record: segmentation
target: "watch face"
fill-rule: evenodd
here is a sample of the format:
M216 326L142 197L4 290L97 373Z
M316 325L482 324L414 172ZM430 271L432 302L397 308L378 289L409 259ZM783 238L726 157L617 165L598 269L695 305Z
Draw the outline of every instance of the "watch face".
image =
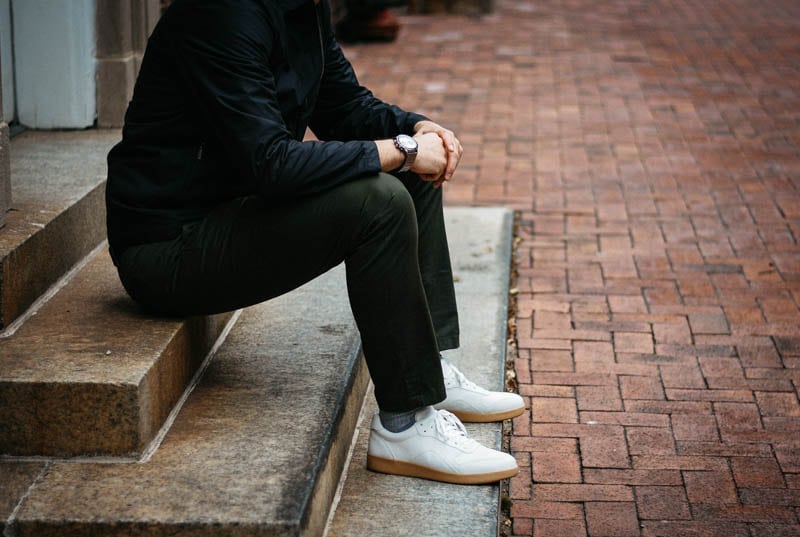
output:
M397 140L399 144L403 146L406 150L413 150L417 149L418 144L413 138L407 135L401 135L403 134L397 136Z

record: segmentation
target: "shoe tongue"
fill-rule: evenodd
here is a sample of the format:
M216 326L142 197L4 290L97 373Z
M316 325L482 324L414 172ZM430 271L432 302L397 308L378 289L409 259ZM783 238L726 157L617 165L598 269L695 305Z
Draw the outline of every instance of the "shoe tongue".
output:
M442 431L449 435L454 435L466 438L468 436L465 427L456 416L446 411L439 411L438 422L439 425L442 429Z
M423 421L430 418L434 416L437 411L435 410L433 406L426 406L417 411L415 415L415 418L417 422Z
M454 368L450 363L443 359L441 361L444 380L446 381L459 383L459 379Z

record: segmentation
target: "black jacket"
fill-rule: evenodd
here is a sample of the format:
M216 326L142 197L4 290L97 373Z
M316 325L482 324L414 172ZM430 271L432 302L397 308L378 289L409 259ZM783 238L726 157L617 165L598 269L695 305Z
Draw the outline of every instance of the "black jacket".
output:
M381 170L374 140L410 132L423 116L412 114L378 100L359 83L333 36L327 0L315 6L312 0L175 0L164 14L150 38L126 117L122 140L108 155L107 216L109 243L116 256L131 245L171 239L179 235L183 224L201 219L211 210L229 199L258 194L271 201L311 195L353 179ZM308 125L322 142L301 142Z

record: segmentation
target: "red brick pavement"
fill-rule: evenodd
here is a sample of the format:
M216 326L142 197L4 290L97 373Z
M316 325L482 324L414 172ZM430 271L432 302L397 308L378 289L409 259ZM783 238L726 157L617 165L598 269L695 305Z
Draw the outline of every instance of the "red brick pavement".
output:
M529 400L531 411L514 420L511 446L523 470L510 484L514 536L697 536L756 537L800 535L800 311L800 3L796 0L526 0L504 1L490 17L409 16L397 44L348 47L361 78L384 98L424 112L457 130L468 151L458 174L445 192L451 204L506 204L519 210L515 262L517 281L514 356L519 392Z

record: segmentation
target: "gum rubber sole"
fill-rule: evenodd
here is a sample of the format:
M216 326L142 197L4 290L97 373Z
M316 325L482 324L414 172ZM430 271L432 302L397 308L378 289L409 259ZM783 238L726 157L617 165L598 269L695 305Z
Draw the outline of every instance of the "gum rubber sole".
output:
M372 471L389 474L427 479L437 481L456 484L485 484L494 483L504 479L512 477L518 473L518 468L478 474L455 474L441 471L407 462L391 460L367 454L367 468Z
M453 414L463 422L476 423L497 422L516 417L524 413L526 407L522 406L515 409L489 414L473 412L452 410L444 408ZM436 405L435 408L442 409Z

